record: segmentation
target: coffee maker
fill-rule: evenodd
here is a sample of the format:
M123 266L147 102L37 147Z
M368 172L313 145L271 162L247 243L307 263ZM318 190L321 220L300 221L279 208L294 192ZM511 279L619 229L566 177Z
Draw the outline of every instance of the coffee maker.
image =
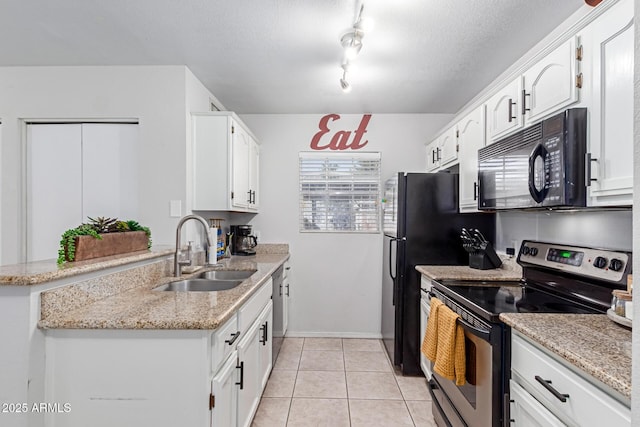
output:
M255 255L256 251L254 249L257 245L257 238L251 234L252 232L252 225L230 225L230 240L229 244L232 255L242 255L246 256L251 255Z

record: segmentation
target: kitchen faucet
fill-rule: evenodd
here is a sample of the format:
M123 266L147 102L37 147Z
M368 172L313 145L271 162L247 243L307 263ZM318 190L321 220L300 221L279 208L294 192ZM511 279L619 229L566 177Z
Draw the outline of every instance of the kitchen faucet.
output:
M209 232L209 228L206 222L201 216L191 214L183 217L178 223L176 233L176 250L174 256L174 277L180 277L181 275L182 266L186 266L191 265L192 261L191 257L192 255L192 249L191 242L189 242L187 253L187 261L179 261L180 250L181 232L183 224L189 220L195 220L201 224L202 224L206 238L206 243L205 252L207 255L209 250L215 250L215 248L212 244Z

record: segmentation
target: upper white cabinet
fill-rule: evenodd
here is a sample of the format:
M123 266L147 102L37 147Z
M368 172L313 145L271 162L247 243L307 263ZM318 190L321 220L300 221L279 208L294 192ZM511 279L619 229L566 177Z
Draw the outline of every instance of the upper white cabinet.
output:
M576 52L577 39L572 37L526 71L522 76L523 88L520 113L524 115L525 125L533 123L578 101L578 86L582 86L576 70L576 64L580 55Z
M210 113L192 113L193 133L193 182L194 189L192 210L214 210L252 212L258 212L258 179L259 145L254 135L233 112L212 112Z
M495 140L522 127L524 118L519 112L518 107L520 107L520 99L522 95L522 78L519 76L497 92L486 102L487 120L487 129L489 140Z
M488 120L487 126L489 138L492 142L517 130L555 113L578 101L582 76L577 74L579 53L576 49L578 39L574 37L565 42L489 98L486 104Z
M624 0L617 3L585 29L585 40L589 40L585 54L591 67L592 97L590 107L590 134L589 147L590 161L586 168L590 170L589 205L594 206L617 205L631 205L633 197L633 123L634 65L634 29L633 22L634 12L633 1Z
M484 106L480 106L474 110L457 123L456 127L458 136L459 156L460 163L459 168L459 207L461 212L474 212L478 210L478 150L485 146L485 115Z
M437 138L426 146L427 152L427 172L434 171L439 168L446 168L455 164L458 159L458 147L455 129L451 128Z

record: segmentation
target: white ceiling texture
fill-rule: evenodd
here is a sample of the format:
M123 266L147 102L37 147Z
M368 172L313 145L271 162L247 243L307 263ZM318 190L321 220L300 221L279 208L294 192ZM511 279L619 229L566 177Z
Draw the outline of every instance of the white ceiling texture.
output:
M560 23L585 4L582 0L365 0L362 16L374 22L373 30L365 34L362 49L349 75L353 91L343 94L339 83L343 53L339 38L353 26L362 1L358 0L0 0L0 66L37 65L186 65L226 107L239 113L454 113Z

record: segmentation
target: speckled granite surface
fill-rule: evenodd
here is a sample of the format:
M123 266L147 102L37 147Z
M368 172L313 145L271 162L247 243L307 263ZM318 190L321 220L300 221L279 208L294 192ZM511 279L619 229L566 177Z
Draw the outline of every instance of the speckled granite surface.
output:
M173 292L153 291L152 288L177 279L173 277L164 277L156 281L102 298L70 310L65 302L67 298L71 300L83 299L88 302L92 297L83 294L100 295L109 283L89 285L82 287L68 286L43 293L42 302L49 305L41 308L43 314L39 323L39 328L50 329L62 328L67 329L214 329L227 320L271 275L277 268L289 258L289 254L265 254L246 257L233 257L221 260L219 269L250 270L258 270L251 277L238 286L230 290L215 292ZM44 294L56 292L55 297L49 298ZM192 275L182 275L186 278L200 274L204 269Z
M289 254L289 244L265 243L259 243L255 248L257 254Z
M147 260L169 256L174 253L174 249L167 246L157 246L148 251L144 251L72 263L68 263L58 266L55 259L19 264L0 266L0 286L5 285L22 286L37 285L55 280L124 265Z
M467 266L420 265L416 266L417 271L433 280L443 280L447 279L460 280L495 280L500 281L519 280L522 276L522 268L516 263L514 258L501 257L503 262L502 267L497 269L483 270L473 269Z
M500 315L500 319L523 335L544 347L576 367L602 382L627 398L631 399L631 370L632 358L631 331L611 321L606 315L582 314L513 313Z

